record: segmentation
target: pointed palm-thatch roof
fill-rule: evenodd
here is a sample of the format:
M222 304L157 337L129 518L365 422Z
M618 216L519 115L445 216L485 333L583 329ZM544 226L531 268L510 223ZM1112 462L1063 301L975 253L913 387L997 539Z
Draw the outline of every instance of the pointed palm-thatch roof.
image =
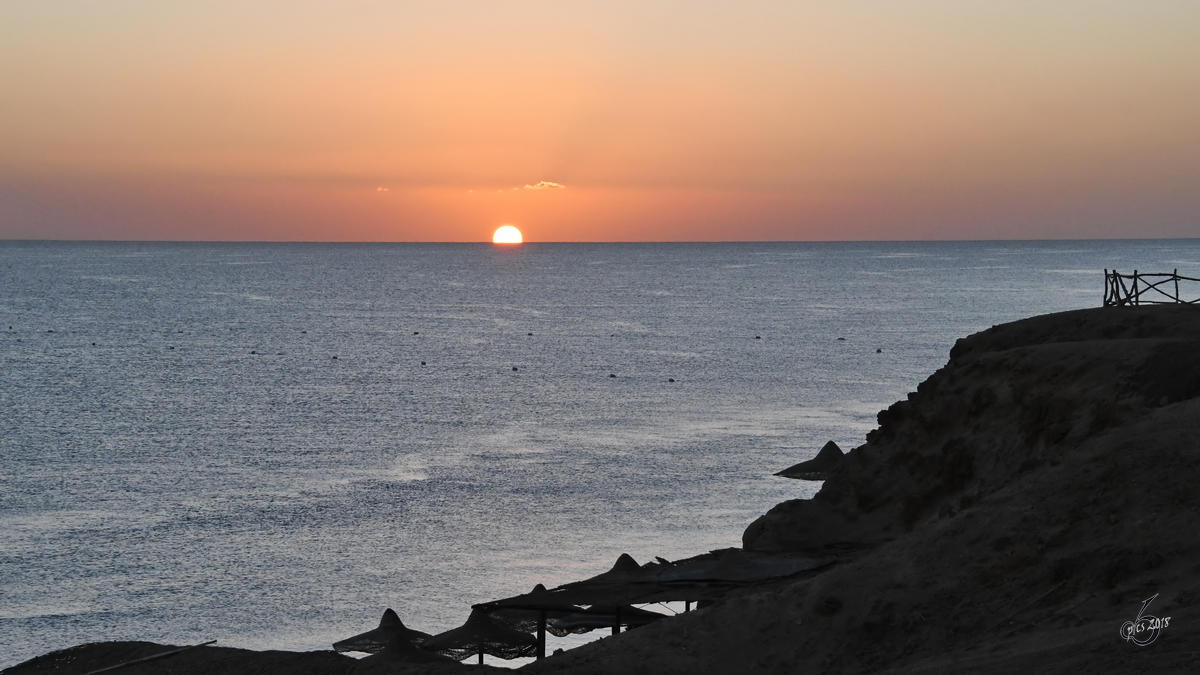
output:
M407 628L392 609L388 608L384 612L378 627L374 629L332 644L337 652L355 651L376 654L381 652L387 647L402 643L409 645L419 644L431 637L429 634Z
M574 582L565 586L570 586L603 583L617 583L626 582L634 578L642 572L642 567L633 557L626 553L621 553L611 569L603 573L578 582Z
M636 567L637 563L625 555L608 571L585 580L569 583L551 590L536 589L531 593L484 603L475 606L490 612L512 609L537 610L559 610L569 605L587 606L583 613L614 615L600 609L674 601L693 601L718 599L735 590L810 571L830 564L833 560L810 558L806 553L746 551L739 549L721 549L687 559L674 562L663 560Z
M426 651L414 644L405 640L399 640L388 644L383 650L364 658L361 662L410 663L442 663L453 664L455 660L434 652Z
M814 458L794 465L775 474L777 476L797 479L818 481L827 479L830 472L840 463L845 453L831 440L825 444Z
M569 633L580 634L596 629L611 628L616 621L629 628L641 626L666 617L667 615L627 605L618 607L593 605L587 611L571 614L551 620L547 627L553 634L561 636Z
M472 656L487 654L506 660L522 657L535 656L537 649L537 638L533 635L510 628L499 621L488 616L486 612L475 608L464 625L429 638L422 644L420 648L461 661Z
M560 629L555 624L555 620L583 611L580 606L568 604L564 604L559 607L540 609L505 608L492 611L489 615L512 629L524 632L535 633L538 629L539 622L545 617L546 622L546 630L558 637L563 637L574 632L585 632L581 630L576 631ZM539 583L532 590L529 594L545 594L547 590L544 585Z

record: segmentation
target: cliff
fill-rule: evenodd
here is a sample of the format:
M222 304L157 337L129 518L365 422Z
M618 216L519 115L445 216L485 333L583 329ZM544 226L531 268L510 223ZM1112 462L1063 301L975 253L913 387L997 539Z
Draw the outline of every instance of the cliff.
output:
M593 644L528 667L529 672L780 673L1005 673L1197 672L1200 664L1200 491L1197 487L1200 434L1200 307L1166 306L1086 310L1042 316L995 327L957 342L947 363L905 399L884 410L865 444L849 452L812 500L783 502L750 525L742 538L745 549L808 551L841 560L828 571ZM1157 593L1146 614L1173 618L1154 643L1141 647L1120 638L1119 631Z

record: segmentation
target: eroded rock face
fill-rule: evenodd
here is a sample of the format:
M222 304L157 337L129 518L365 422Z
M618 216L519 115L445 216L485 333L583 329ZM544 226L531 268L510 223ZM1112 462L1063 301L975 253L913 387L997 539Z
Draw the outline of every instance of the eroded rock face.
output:
M1200 344L1200 307L1157 307L1086 310L1039 317L994 328L959 341L949 362L905 400L888 408L865 444L848 453L814 499L782 503L746 529L748 548L817 551L838 561L814 574L790 579L527 666L530 673L708 673L937 674L1195 672L1200 633L1182 627L1200 624ZM1146 649L1121 640L1117 630L1152 596L1156 615L1173 617L1161 640Z
M849 452L813 499L782 502L746 528L742 546L752 550L802 550L816 553L882 543L912 529L924 520L955 514L1036 467L1060 461L1063 454L1101 433L1161 406L1200 397L1200 307L1174 306L1085 310L1038 317L999 326L958 341L946 366L934 373L905 399L878 413L879 428L867 435L867 443Z
M789 579L526 665L521 672L609 675L629 673L777 673L959 675L1197 672L1200 634L1200 397L1200 307L1103 308L1045 316L1000 326L959 341L948 363L907 398L880 414L880 425L865 444L847 454L813 500L782 503L747 529L747 547L840 552L866 544L817 573ZM1158 643L1142 648L1121 640L1118 630L1152 596L1151 612L1172 619ZM276 672L246 662L245 670L202 664L184 672ZM71 672L46 656L21 673ZM343 672L325 664L307 671L289 665L285 672Z

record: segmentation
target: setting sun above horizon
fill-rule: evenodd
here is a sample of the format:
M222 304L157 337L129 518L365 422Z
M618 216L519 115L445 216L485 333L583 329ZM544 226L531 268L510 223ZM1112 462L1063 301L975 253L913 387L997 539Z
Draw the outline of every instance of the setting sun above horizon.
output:
M0 240L86 240L479 242L489 225L532 225L534 242L593 242L1200 238L1200 39L1200 2L1111 0L843 2L494 2L259 2L176 3L9 0L0 9Z
M519 244L523 243L523 237L521 232L515 227L511 225L504 225L495 231L492 241L496 244Z

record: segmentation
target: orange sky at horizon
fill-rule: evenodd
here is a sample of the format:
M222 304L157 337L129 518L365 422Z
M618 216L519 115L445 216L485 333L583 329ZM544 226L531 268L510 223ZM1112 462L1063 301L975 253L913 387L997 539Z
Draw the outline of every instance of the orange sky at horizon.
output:
M12 0L0 11L0 238L321 241L488 241L499 224L517 224L528 241L621 241L1200 237L1200 49L1200 4L1179 2L949 2L579 2L260 2L256 3L38 2Z

